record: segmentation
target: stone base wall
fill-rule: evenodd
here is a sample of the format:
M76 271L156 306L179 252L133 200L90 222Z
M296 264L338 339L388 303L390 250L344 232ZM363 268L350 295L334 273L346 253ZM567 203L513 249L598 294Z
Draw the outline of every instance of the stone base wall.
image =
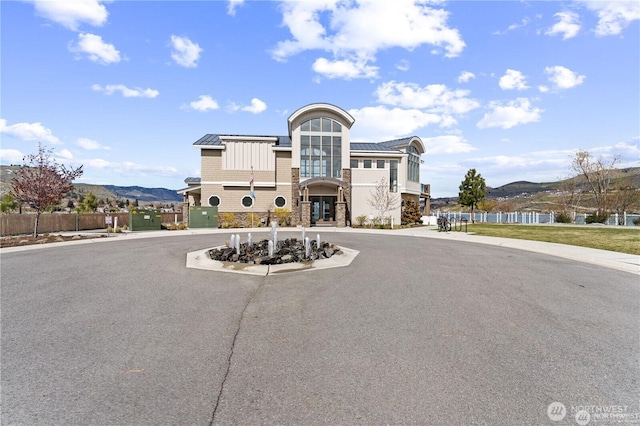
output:
M248 228L252 227L250 217L251 212L233 212L234 218L234 222L230 224L226 225L223 219L225 213L218 213L218 223L220 228L239 228L241 227ZM270 226L270 220L277 220L272 212L254 212L255 221L254 219L253 227L265 227Z
M304 201L300 203L301 208L302 216L300 223L303 227L310 227L311 225L311 202L307 201Z
M291 172L291 224L294 226L300 224L300 203L299 168L292 168Z
M352 222L351 217L352 196L351 191L352 180L351 173L351 169L342 169L342 179L347 185L343 188L344 200L346 204L345 209L345 226L350 226Z
M183 216L182 222L188 227L189 225L189 214L190 210L189 209L189 205L188 200L187 202L183 202L182 210L183 214L182 216Z
M344 202L336 202L335 208L336 222L336 226L339 227L346 227L347 220L346 215L346 203Z

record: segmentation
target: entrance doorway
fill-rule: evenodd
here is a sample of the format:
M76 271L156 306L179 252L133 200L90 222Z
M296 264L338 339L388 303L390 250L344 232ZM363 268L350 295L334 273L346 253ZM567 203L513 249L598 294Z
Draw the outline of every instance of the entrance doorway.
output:
M311 203L311 223L314 224L318 222L335 222L335 204L337 201L337 196L311 196L309 199Z

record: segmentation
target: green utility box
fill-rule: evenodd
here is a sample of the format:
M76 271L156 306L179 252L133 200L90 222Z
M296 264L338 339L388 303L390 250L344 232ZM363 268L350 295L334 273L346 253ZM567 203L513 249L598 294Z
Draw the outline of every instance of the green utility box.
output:
M192 206L189 209L189 228L218 228L218 207Z
M140 231L157 230L161 230L161 215L159 210L133 210L129 212L129 226L132 231Z

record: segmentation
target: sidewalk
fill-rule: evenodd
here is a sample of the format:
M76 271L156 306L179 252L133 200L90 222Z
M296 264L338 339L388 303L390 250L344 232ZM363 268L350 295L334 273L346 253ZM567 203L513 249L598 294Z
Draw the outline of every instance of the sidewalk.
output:
M317 234L323 236L329 233L361 233L382 235L440 239L470 243L485 244L549 255L600 266L640 275L640 256L603 250L553 243L495 237L480 236L461 232L438 232L435 227L425 226L423 227L387 230L361 228L357 229L328 227L307 228L306 233L311 239ZM238 233L245 239L248 233L257 234L267 234L271 228L255 228L215 229L206 228L171 231L151 231L131 232L115 234L111 233L108 238L87 239L70 242L3 248L0 253L7 253L39 249L72 244L85 244L146 238L174 237L190 235L223 234ZM106 232L86 231L88 232L66 232L61 235L88 235L95 234L106 235ZM279 232L300 232L302 228L279 228Z

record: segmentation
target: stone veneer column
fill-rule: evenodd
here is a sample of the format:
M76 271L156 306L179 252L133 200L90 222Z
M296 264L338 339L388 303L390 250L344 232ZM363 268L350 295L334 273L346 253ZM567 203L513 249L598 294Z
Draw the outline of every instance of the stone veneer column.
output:
M311 202L309 201L301 201L300 204L302 213L302 217L300 223L300 225L307 228L311 226Z
M352 182L351 175L351 169L342 169L342 179L347 185L343 188L344 200L346 204L345 211L345 225L343 226L351 225L351 205L352 201L351 194L351 186Z
M292 168L291 172L291 225L294 226L300 224L300 201L299 178L299 168Z
M187 201L183 201L182 212L182 221L188 228L189 224L189 202Z
M346 215L346 204L345 202L341 202L337 201L335 205L336 225L338 227L346 227L347 218Z

